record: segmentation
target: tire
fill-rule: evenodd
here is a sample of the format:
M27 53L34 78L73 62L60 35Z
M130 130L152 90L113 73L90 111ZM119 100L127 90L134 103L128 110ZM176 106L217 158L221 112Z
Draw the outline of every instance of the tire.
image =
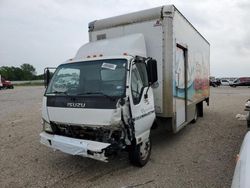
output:
M250 120L247 120L247 127L250 128Z
M197 106L196 105L195 110L194 117L192 121L191 120L191 124L192 122L193 124L197 122L198 116Z
M129 159L131 163L135 166L142 167L148 162L151 154L151 146L152 148L151 140L149 137L148 140L144 142L137 145L132 145L130 150L129 153ZM143 154L142 152L143 150Z

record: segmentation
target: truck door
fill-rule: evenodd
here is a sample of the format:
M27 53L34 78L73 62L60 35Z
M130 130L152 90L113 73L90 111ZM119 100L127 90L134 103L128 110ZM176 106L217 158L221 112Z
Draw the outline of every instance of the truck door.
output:
M186 120L187 92L186 73L186 55L187 49L179 45L176 46L175 69L175 99L176 119L176 128L180 127Z
M153 94L152 88L148 86L148 79L147 75L146 64L144 63L135 63L131 66L130 83L130 103L132 116L133 122L134 120L135 136L138 144L144 140L149 138L150 129L154 121L155 117L154 105Z

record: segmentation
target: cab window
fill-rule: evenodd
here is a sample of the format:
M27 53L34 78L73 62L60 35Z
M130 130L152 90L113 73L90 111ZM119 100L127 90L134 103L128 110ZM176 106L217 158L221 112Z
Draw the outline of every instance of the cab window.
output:
M131 88L132 96L134 104L138 104L140 101L142 96L143 90L144 88L148 86L148 82L147 73L146 67L144 63L137 63L132 65L131 78Z

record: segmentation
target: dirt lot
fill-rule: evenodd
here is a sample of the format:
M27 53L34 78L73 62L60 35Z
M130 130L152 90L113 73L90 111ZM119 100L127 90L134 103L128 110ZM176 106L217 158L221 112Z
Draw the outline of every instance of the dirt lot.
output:
M211 103L209 107L205 106L204 117L199 119L196 124L190 124L176 135L160 130L156 130L153 134L152 138L153 146L151 158L149 162L145 167L141 168L134 167L129 164L126 153L122 153L113 159L108 163L104 163L88 159L52 151L39 143L39 134L41 130L41 101L44 90L44 87L18 87L13 90L4 90L0 91L0 187L117 187L213 187L230 187L235 164L235 157L239 150L243 138L247 130L245 121L239 121L235 119L235 115L239 113L244 113L243 109L245 101L250 97L250 88L231 88L227 87L211 88Z

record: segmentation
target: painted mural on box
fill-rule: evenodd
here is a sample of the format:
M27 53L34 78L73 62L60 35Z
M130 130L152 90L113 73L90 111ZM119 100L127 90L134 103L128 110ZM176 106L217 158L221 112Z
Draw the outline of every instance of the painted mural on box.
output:
M187 96L189 101L195 101L201 98L206 97L208 96L209 92L209 70L208 63L204 61L206 59L202 53L197 53L193 55L195 56L189 56L189 60L187 70ZM185 72L184 55L184 51L181 49L177 47L176 50L176 63L174 69L174 77L175 75L173 86L174 96L180 98L184 98L185 96Z

